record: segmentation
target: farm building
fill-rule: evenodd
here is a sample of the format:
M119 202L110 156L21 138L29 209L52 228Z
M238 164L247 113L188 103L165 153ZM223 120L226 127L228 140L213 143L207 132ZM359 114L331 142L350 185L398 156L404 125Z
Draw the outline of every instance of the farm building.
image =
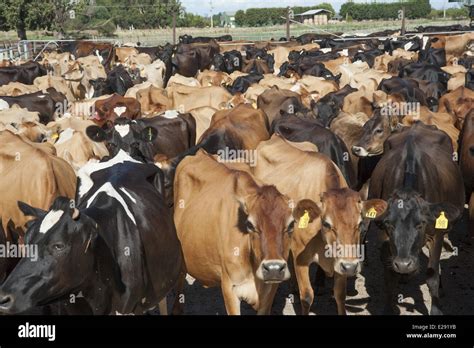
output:
M296 20L300 22L305 24L324 25L328 23L328 19L331 13L331 12L325 9L312 9L314 10L309 10L300 14L296 14L294 15Z
M234 28L236 27L235 18L235 12L223 12L220 17L220 26L223 27L227 27Z

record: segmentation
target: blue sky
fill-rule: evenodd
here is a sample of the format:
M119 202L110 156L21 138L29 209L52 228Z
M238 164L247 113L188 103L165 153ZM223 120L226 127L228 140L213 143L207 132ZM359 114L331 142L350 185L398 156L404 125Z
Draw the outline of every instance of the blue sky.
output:
M240 9L245 9L251 7L274 7L297 6L297 5L304 6L312 6L324 2L328 2L332 4L334 8L338 11L341 5L347 1L345 0L284 0L212 0L213 8L214 8L213 13L216 13L226 11L236 11ZM210 8L210 0L181 0L182 3L186 8L188 12L197 13L201 15L208 15L211 13ZM432 6L437 9L442 9L444 4L448 0L430 0ZM460 5L458 4L449 2L447 7L455 7ZM367 0L353 0L356 2L360 2L364 3L366 2L371 2ZM379 0L379 2L394 2L389 0Z

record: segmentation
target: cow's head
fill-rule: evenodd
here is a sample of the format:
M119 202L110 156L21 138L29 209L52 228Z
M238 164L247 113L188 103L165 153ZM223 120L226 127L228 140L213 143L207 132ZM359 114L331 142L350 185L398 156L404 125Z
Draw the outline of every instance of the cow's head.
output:
M277 283L289 279L290 274L287 262L289 254L290 242L290 237L293 231L294 223L289 200L284 196L273 186L263 186L259 187L255 185L249 190L247 184L241 184L246 178L239 178L237 181L237 198L240 204L238 225L242 233L248 233L250 238L251 257L254 265L257 269L256 274L257 278L267 283Z
M110 157L114 157L121 149L135 159L145 162L149 162L153 161L153 153L152 144L159 132L153 127L148 127L142 128L137 125L136 121L120 118L113 125L109 123L103 127L95 126L90 126L86 128L86 133L90 139L96 142L105 142L108 152L109 150Z
M388 201L388 207L386 213L380 217L379 225L385 232L389 238L390 258L389 266L396 272L403 274L409 274L417 271L419 267L419 255L425 243L426 232L430 230L436 233L444 233L449 231L461 213L455 206L447 202L433 204L426 201L416 192L412 190L396 190ZM436 221L439 217L447 219L448 224L446 229L436 229Z
M313 99L311 102L311 107L315 115L325 127L329 127L333 119L338 115L342 108L342 99L332 94L328 94L316 102Z
M360 139L352 148L353 154L359 157L376 156L383 153L384 145L385 141L398 126L398 117L389 113L381 112L381 110L377 109L373 116L363 125L363 133Z
M33 251L22 258L0 288L0 312L11 314L20 313L37 306L45 305L70 295L82 285L93 272L94 263L93 250L96 246L98 235L96 224L92 219L79 213L77 209L71 207L70 199L63 197L58 197L54 202L48 212L30 206L19 201L19 207L26 216L32 216L37 218L28 224L25 243Z
M89 84L93 87L93 93L92 97L94 98L99 97L103 95L105 95L109 93L110 89L109 90L107 79L103 78L99 78L94 80L89 80Z
M311 222L319 217L321 222L321 236L325 245L325 257L333 259L334 271L339 274L349 276L353 276L360 270L361 264L365 255L362 243L364 238L363 235L366 231L369 219L366 216L378 216L384 213L387 207L387 203L379 199L374 199L366 201L362 200L360 194L347 188L335 189L322 194L319 202L317 203L311 200L304 200L299 202L295 210L294 216L297 221L297 226L303 228L309 228ZM301 225L304 218L309 219Z

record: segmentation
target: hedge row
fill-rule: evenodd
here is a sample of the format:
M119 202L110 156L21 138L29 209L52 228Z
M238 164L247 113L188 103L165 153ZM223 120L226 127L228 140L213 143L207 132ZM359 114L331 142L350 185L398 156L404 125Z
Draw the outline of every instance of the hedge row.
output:
M399 16L399 12L404 5L406 11L405 14L407 18L423 18L428 17L431 11L431 6L429 0L413 0L408 2L384 3L368 3L364 4L358 3L346 3L341 6L340 13L343 18L350 17L355 20L378 19L397 19Z

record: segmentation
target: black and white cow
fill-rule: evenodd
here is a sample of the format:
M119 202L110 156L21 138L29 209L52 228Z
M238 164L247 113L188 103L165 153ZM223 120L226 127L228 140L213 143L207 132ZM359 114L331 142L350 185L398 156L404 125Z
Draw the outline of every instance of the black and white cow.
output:
M174 286L183 268L182 252L175 230L171 213L165 202L163 191L163 175L158 167L136 161L122 150L106 162L88 164L80 169L76 208L67 198L58 197L47 212L23 203L18 204L25 215L37 217L29 224L26 243L38 245L38 260L22 259L0 288L0 313L21 313L35 306L49 304L81 292L94 314L132 313L142 314L158 305Z

